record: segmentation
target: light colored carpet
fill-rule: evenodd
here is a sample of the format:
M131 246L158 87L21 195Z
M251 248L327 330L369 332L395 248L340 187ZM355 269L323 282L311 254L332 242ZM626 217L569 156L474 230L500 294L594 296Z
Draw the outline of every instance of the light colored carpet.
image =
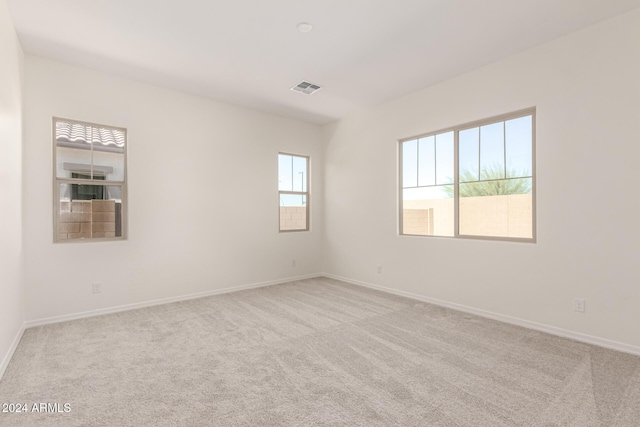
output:
M327 425L346 426L640 426L640 358L323 278L319 278L35 328L26 331L0 385L0 403L55 403L70 403L70 413L0 413L0 426L299 426Z

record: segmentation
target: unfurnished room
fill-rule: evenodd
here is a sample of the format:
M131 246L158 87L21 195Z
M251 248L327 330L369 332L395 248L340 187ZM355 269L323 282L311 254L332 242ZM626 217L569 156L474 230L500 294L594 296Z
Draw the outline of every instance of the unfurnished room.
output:
M640 0L402 0L160 1L0 0L0 426L512 426L631 427L640 425L640 88Z

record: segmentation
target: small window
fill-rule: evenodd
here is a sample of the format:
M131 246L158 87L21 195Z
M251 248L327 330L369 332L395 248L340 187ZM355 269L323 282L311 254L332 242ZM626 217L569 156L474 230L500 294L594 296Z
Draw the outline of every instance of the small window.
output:
M535 241L535 198L534 159L535 147L534 135L535 110L531 109L405 140L400 141L400 176L401 186L400 209L400 234L409 235L484 238L524 241Z
M278 177L279 199L279 229L281 232L298 231L309 231L309 178L308 174L309 166L309 157L283 153L278 154Z
M54 196L54 241L59 242L89 239L125 239L126 185L126 130L108 126L91 124L77 121L54 118L53 122Z

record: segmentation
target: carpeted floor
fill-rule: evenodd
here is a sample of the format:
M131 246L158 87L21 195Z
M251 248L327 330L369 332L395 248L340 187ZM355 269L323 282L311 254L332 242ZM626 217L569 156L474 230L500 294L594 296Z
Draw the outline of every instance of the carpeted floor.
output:
M319 278L34 328L27 330L0 384L0 403L27 403L28 413L0 413L0 425L5 426L375 426L640 426L640 358L323 278ZM31 413L33 403L58 403L61 412L67 402L70 413Z

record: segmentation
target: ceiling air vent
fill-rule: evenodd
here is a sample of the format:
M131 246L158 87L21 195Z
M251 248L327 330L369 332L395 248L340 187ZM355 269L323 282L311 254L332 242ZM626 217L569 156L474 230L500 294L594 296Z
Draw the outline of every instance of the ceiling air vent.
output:
M290 89L292 90L301 93L305 94L310 95L317 91L321 89L321 87L319 86L306 81L302 81L302 82L295 86Z

